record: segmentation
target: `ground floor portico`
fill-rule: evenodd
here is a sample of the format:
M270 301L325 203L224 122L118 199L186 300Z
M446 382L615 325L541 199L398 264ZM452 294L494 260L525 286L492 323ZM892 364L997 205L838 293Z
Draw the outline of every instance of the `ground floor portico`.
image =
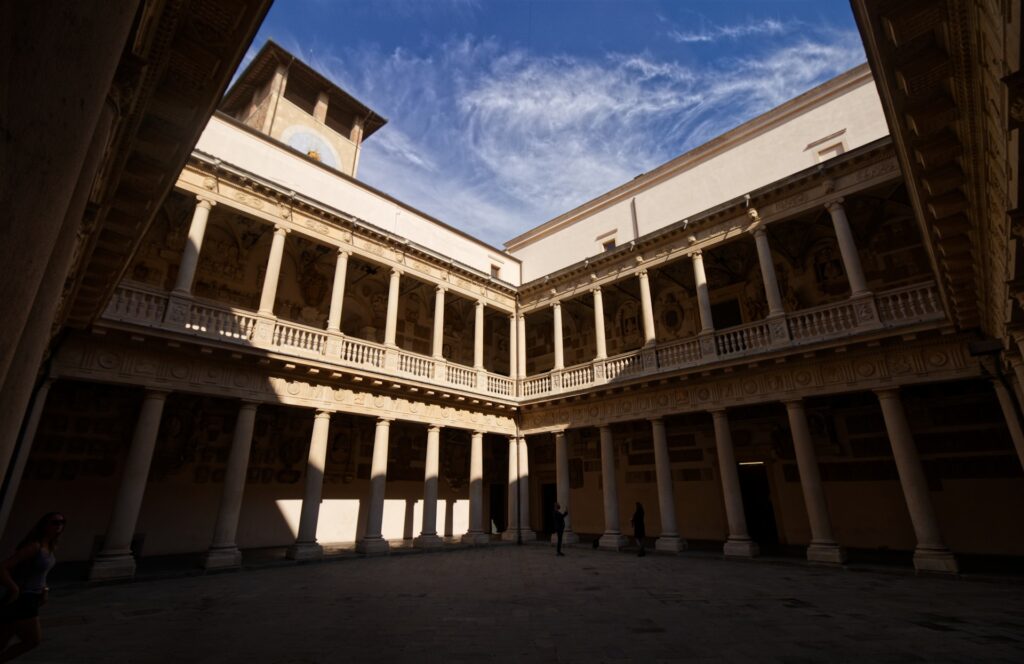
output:
M321 557L324 545L354 545L361 554L386 553L394 540L425 549L456 541L469 545L550 536L554 502L569 508L567 542L598 540L603 548L619 549L628 542L635 503L646 506L648 535L659 552L683 552L691 542L738 558L802 549L811 563L843 564L848 552L905 552L919 571L956 573L960 554L1018 560L1024 553L1024 529L1017 510L1024 501L1024 475L998 383L967 362L958 339L937 339L802 358L630 385L517 413L447 394L444 400L379 380L333 381L295 367L272 371L230 356L92 339L73 339L55 359L50 382L39 391L23 438L32 443L15 463L16 482L2 508L8 521L3 544L9 547L42 511L63 510L73 523L62 546L62 560L92 561L91 579L131 577L139 558L189 554L205 568L237 567L245 550L280 548L294 560Z

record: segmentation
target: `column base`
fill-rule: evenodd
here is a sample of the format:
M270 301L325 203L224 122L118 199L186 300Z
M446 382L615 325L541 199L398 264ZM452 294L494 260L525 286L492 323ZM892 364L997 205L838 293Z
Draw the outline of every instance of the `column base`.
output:
M379 536L374 537L365 537L358 542L356 549L358 552L366 555L385 555L389 553L390 549L388 541Z
M838 565L844 564L847 559L846 550L842 547L835 543L813 543L808 546L806 555L809 562L825 564Z
M618 551L625 547L628 542L627 538L620 533L604 533L599 540L599 548L601 549Z
M136 570L136 562L130 551L126 552L108 553L100 553L94 560L90 569L89 576L89 581L96 581L133 578Z
M759 555L759 547L757 543L749 539L728 539L724 545L723 552L726 557L734 557L751 558Z
M958 564L954 555L947 549L928 549L916 548L913 557L914 566L916 571L921 572L948 574L958 574Z
M685 540L677 536L664 536L658 538L655 543L655 551L671 553L678 553L687 550L687 544Z
M563 539L562 541L563 547L579 543L579 536L574 531L566 529L563 534ZM552 534L550 541L552 545L557 545L557 534Z
M435 533L431 534L422 534L418 537L414 538L413 545L415 548L430 549L439 548L443 547L444 541Z
M240 567L242 559L242 555L239 549L234 546L229 547L219 547L209 549L204 559L203 566L206 569L216 569Z
M523 541L535 541L537 537L534 531L527 529L518 529L510 528L502 533L501 538L504 541L517 541L520 532Z
M286 558L298 561L319 559L323 557L323 551L322 546L315 542L297 542L288 548L286 554Z
M460 543L474 546L487 544L490 540L490 536L482 531L470 531L461 536Z

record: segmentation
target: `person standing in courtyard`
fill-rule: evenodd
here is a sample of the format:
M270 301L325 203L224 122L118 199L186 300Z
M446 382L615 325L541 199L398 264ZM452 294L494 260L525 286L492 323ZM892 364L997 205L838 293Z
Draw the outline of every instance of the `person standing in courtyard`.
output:
M564 556L561 549L562 549L563 538L565 527L565 518L568 514L567 510L561 512L561 506L557 503L554 504L554 524L557 537L556 554L558 556Z
M55 563L54 551L64 530L66 519L61 513L52 512L43 516L29 533L18 545L14 554L0 565L0 584L3 592L0 609L0 662L6 662L37 647L41 640L41 627L38 615L40 607L46 603L48 590L46 584L47 574ZM8 647L9 643L15 635L19 642Z
M644 541L646 536L645 527L645 518L644 509L641 503L637 501L635 511L631 520L634 531L634 537L639 548L638 556L645 556L645 546Z

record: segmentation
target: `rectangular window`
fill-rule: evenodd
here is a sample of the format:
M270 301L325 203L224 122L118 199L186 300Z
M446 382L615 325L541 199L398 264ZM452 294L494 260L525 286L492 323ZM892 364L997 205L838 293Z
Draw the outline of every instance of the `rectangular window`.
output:
M491 263L490 270L490 276L493 278L500 278L500 266Z
M602 251L610 251L616 248L616 243L614 238L606 240L602 243Z

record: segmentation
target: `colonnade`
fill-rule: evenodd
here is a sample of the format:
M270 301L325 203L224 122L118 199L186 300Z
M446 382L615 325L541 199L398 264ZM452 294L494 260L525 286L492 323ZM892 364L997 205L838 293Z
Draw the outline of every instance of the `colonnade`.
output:
M943 542L923 471L897 388L876 390L896 464L900 483L917 540L913 563L918 570L949 573L957 572L957 561ZM840 564L846 561L846 552L834 537L827 503L803 401L795 398L785 402L812 539L805 554L810 562ZM720 408L710 411L713 420L718 466L728 533L722 552L728 557L752 557L759 554L759 546L749 535L735 452L727 410ZM655 545L658 550L677 552L686 549L686 541L680 534L675 512L675 499L664 421L660 418L651 418L661 531ZM607 424L599 425L605 530L599 541L602 548L619 549L626 543L620 527L616 455L611 427ZM577 537L571 527L572 508L569 487L568 455L565 429L554 432L558 502L571 513L566 525L566 537Z
M870 297L857 249L841 197L828 202L826 208L830 214L841 257L851 290L850 299ZM754 238L768 309L767 319L771 320L786 315L765 224L752 207L749 211L753 224L750 231ZM699 337L707 337L715 332L710 296L702 251L698 248L688 254L692 264L700 323ZM635 272L639 288L644 349L656 345L657 341L653 300L648 269L642 268ZM590 289L593 301L596 348L594 360L607 359L607 342L604 322L605 318L602 287L596 286ZM553 370L565 369L562 325L561 302L556 301L550 304L553 314ZM523 346L525 337L525 316L520 313L519 342ZM519 366L525 367L525 357Z
M145 394L117 491L111 518L101 549L90 570L90 579L108 579L134 576L136 564L131 545L141 507L168 391L148 389ZM239 407L211 544L204 558L206 568L236 567L242 562L236 535L242 505L258 402L242 401ZM308 453L303 496L296 539L287 551L287 557L296 560L316 559L324 554L316 536L328 449L330 423L333 410L316 408ZM382 537L391 417L377 417L373 446L365 532L357 544L357 550L367 554L381 554L389 552L389 542ZM525 440L512 435L509 439L510 459L508 493L510 525L504 534L505 538L530 537L534 534L529 529L528 459ZM428 426L427 437L421 534L413 540L415 546L425 548L440 547L443 543L437 532L438 477L441 426ZM469 529L460 539L464 543L476 545L488 543L490 536L483 523L483 484L484 430L474 430L471 439L469 486Z
M190 298L210 213L216 202L208 197L199 195L193 213L184 250L172 294L179 298ZM273 319L287 234L291 232L289 228L275 224L262 285L258 313L262 317ZM348 247L338 246L326 327L328 333L341 334L342 320L348 265L352 252ZM384 345L389 348L396 348L401 279L404 273L399 267L392 267L389 274L388 294L384 335ZM433 358L443 361L444 315L447 287L436 283L431 354ZM473 369L484 370L485 344L484 328L486 304L481 298L475 301ZM517 377L517 349L516 320L514 314L508 314L510 329L510 373L512 378Z

